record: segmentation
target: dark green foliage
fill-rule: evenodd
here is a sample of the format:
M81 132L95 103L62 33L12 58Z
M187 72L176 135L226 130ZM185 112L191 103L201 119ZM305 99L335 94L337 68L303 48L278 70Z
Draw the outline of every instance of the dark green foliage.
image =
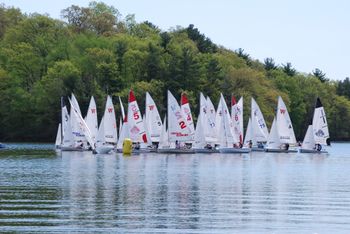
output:
M217 51L217 47L214 43L213 44L209 38L205 37L205 35L200 33L198 29L193 27L195 26L192 24L190 24L186 29L186 31L188 35L189 38L197 43L198 50L203 53L214 53Z
M346 77L344 81L339 81L337 88L337 94L343 96L348 97L346 98L350 99L350 81L349 77Z
M265 69L268 71L272 70L277 69L277 66L276 66L274 61L273 58L265 58L264 63Z
M330 79L326 78L326 74L321 71L320 69L316 68L312 73L315 77L319 79L322 83L329 81L329 80Z
M282 64L282 68L283 72L287 74L288 76L292 76L296 75L296 69L293 68L290 62L289 62L285 64Z
M264 63L254 60L240 48L234 52L216 45L196 28L192 25L165 32L150 22L136 23L134 15L129 15L122 19L117 9L100 2L91 2L88 7L71 6L61 12L68 23L52 19L44 15L24 15L17 9L0 6L0 140L5 141L53 141L60 116L60 96L68 97L73 91L79 101L83 115L85 114L91 95L95 97L100 118L104 107L107 94L112 96L119 119L120 109L117 96L121 96L125 105L130 87L134 91L142 111L144 106L145 92L149 91L157 104L163 118L166 112L166 93L169 88L178 99L182 91L187 94L192 108L194 119L198 112L199 92L209 95L216 106L221 92L228 98L233 94L238 98L244 96L244 118L247 122L250 109L250 97L254 97L262 109L269 126L273 119L278 94L282 96L288 107L298 139L302 140L308 123L312 116L316 98L320 97L325 108L329 123L331 139L350 139L350 126L346 125L350 117L350 82L348 78L338 83L328 81L324 73L317 68L312 75L304 75L298 72L288 63L279 69L272 58L265 59Z

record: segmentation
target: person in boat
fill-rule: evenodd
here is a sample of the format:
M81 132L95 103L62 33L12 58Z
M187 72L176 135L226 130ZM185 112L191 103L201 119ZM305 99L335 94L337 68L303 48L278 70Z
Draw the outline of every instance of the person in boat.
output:
M177 141L176 139L175 144L176 149L180 149L181 148L180 144L178 140Z
M258 148L264 148L263 143L261 142L258 143Z
M289 150L289 144L287 143L283 145L283 149L288 150Z
M253 146L252 141L253 140L249 140L249 142L248 147L251 148L252 148L252 144Z
M322 149L322 148L321 144L315 144L315 148L317 151L321 151Z
M240 141L239 146L239 148L243 148L243 145Z
M208 149L212 149L212 145L208 143L209 144L205 144L207 145L203 148Z
M138 142L136 142L134 146L135 151L136 150L140 150L140 143Z

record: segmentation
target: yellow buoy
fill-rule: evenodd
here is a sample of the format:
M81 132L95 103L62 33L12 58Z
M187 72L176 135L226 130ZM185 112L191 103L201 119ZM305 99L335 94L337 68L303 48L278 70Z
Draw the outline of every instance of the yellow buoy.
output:
M132 152L132 140L129 138L125 138L123 142L123 154L125 154L130 155Z

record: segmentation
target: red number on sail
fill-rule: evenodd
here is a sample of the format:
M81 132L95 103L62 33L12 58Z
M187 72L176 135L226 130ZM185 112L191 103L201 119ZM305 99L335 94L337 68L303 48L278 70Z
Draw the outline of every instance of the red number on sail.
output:
M182 129L186 128L186 125L184 121L180 121L182 122L179 122L180 128Z

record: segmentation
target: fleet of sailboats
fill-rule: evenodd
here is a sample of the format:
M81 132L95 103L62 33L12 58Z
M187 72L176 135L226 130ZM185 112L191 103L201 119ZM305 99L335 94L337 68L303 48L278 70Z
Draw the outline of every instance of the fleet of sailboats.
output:
M167 94L167 115L162 122L157 106L150 94L146 92L145 115L142 114L133 91L130 90L128 100L127 111L125 115L123 103L119 97L121 116L118 130L114 105L111 97L107 96L104 113L98 126L97 109L95 99L91 97L86 116L83 119L78 101L73 93L69 99L70 113L66 106L62 105L61 112L61 122L58 126L55 144L56 149L64 151L83 151L90 150L98 154L104 154L116 151L122 152L124 139L130 139L133 145L134 152L185 153L248 153L252 151L283 152L298 152L297 144L291 119L284 101L279 96L275 117L269 132L263 115L255 99L251 98L251 110L246 131L244 136L243 111L243 97L237 101L232 95L230 112L222 93L216 110L210 98L200 93L199 113L195 126L189 101L185 93L181 93L180 104L169 90ZM325 112L320 99L317 99L312 122L308 127L304 140L300 148L301 153L326 153L325 147L329 142L329 132Z

